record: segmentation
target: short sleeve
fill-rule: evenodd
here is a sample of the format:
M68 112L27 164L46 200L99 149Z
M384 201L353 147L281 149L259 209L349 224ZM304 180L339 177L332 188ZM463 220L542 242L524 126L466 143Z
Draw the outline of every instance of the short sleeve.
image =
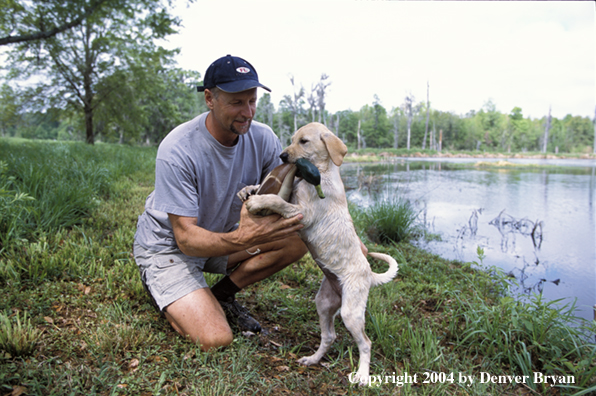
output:
M191 217L198 217L199 195L195 178L187 171L179 167L164 160L156 159L156 175L154 200L152 209L180 216Z

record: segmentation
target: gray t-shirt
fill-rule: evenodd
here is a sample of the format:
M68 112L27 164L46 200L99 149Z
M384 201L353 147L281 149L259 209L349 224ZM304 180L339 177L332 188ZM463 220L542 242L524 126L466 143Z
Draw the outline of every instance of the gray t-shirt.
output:
M242 202L235 194L245 186L259 184L270 171L282 162L279 158L282 148L278 138L268 126L253 120L249 133L240 136L236 145L232 147L223 146L210 134L205 125L205 121L208 113L203 113L194 119L179 126L169 133L159 146L156 161L156 173L155 190L147 197L144 213L139 217L135 239L140 245L151 252L155 253L177 247L168 213L182 216L197 217L197 226L213 232L231 232L239 219Z

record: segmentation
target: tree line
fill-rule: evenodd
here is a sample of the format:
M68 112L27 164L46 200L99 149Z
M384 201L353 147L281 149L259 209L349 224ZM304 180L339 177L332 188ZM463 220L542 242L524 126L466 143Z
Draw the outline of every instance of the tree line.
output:
M46 2L0 0L0 46L7 49L0 90L0 135L37 139L83 140L91 144L97 141L137 144L158 144L165 135L177 125L207 110L202 97L194 88L202 82L200 73L177 68L174 59L178 51L169 51L157 44L159 40L175 33L180 21L168 13L173 0L77 0ZM311 121L323 122L352 148L404 148L408 149L569 152L596 152L594 121L587 117L568 115L560 120L547 115L539 119L526 118L519 106L506 113L500 113L490 99L481 108L462 115L435 109L431 106L428 85L426 100L417 101L411 93L405 96L403 102L386 109L377 97L360 109L329 112L325 105L332 77L322 73L320 80L306 89L289 76L294 90L275 105L266 93L258 101L256 119L271 126L286 145L293 130Z

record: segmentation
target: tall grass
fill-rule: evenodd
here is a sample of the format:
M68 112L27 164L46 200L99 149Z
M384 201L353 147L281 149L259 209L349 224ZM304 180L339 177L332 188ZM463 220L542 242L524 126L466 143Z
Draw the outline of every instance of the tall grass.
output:
M367 235L373 242L384 244L388 244L407 241L417 233L418 229L416 223L418 217L418 213L411 203L405 199L397 196L386 200L378 201L363 211L362 218Z
M110 195L112 181L133 173L145 167L151 167L155 156L150 151L132 147L109 145L88 146L82 143L13 141L6 139L0 139L0 227L0 252L26 242L33 242L45 234L50 233L79 224ZM144 152L150 155L139 155Z
M30 323L32 322L25 311L22 317L18 311L12 315L7 314L9 313L0 312L0 349L5 351L13 356L26 357L32 354L40 337L41 332Z
M34 198L25 193L15 191L14 187L15 177L7 175L8 164L0 160L0 255L7 245L14 241L22 240L26 226L22 223L25 216L30 210L30 201Z
M596 377L596 367L593 363L596 356L596 345L581 341L594 336L594 328L585 328L585 321L575 316L575 303L560 305L563 299L545 302L541 294L535 294L526 302L517 301L508 295L503 295L496 303L487 304L485 300L485 290L477 289L477 283L470 278L470 285L474 292L464 298L458 289L449 292L450 298L457 302L450 319L446 324L447 333L456 340L457 347L467 350L471 359L490 356L491 364L514 368L516 372L529 376L528 386L534 390L539 390L539 385L533 383L533 372L565 373L574 377L578 380L574 387L584 390ZM492 276L499 278L502 283L506 283L505 275L495 270Z

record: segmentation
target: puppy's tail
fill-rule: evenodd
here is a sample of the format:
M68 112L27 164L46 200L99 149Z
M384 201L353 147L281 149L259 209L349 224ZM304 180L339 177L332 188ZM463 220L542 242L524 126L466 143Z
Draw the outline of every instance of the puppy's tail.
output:
M398 264L396 260L392 257L386 254L370 252L369 253L370 256L376 259L387 262L389 265L389 269L384 273L372 273L372 286L380 285L386 283L390 281L397 275L398 271Z

